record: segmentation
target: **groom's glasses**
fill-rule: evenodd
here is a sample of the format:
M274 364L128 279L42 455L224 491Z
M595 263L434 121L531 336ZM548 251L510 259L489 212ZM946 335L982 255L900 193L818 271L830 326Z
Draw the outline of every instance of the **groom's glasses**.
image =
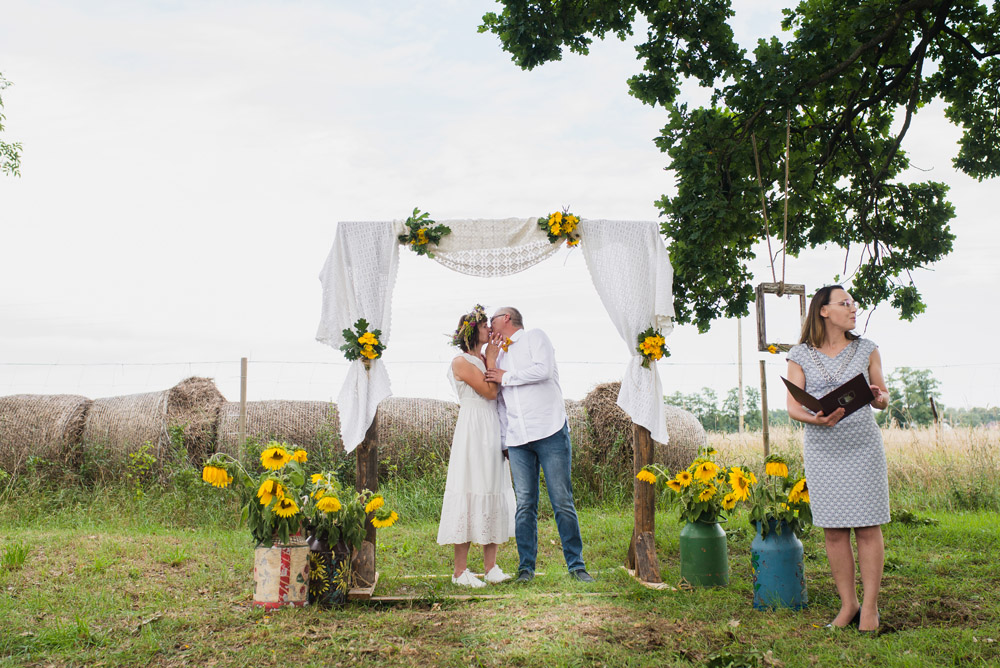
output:
M494 321L498 318L505 316L509 316L509 314L497 314L490 319L490 325L493 326Z

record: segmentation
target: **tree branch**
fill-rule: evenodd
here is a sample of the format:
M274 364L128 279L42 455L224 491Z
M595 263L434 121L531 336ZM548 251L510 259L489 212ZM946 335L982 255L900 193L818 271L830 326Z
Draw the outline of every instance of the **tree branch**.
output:
M944 27L943 32L953 37L963 44L973 55L977 60L981 60L985 58L1000 55L1000 50L996 50L985 52L980 52L970 40L960 33L949 27Z

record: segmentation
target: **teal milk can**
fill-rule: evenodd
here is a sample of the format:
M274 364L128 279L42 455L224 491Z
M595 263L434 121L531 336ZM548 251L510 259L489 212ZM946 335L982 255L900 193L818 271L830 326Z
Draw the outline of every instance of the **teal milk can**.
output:
M808 603L803 560L803 544L786 523L781 522L781 534L777 533L778 521L773 519L768 522L768 535L762 538L760 523L755 522L756 534L751 545L751 561L753 572L753 608L760 610L767 610L782 607L801 610Z

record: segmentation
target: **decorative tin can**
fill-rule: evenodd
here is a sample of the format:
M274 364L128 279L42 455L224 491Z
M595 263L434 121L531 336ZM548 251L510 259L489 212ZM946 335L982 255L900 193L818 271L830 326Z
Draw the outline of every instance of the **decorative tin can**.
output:
M285 606L301 607L307 605L310 571L309 548L302 536L298 534L290 538L290 544L259 545L254 550L254 581L255 587L253 604L263 606L266 611Z

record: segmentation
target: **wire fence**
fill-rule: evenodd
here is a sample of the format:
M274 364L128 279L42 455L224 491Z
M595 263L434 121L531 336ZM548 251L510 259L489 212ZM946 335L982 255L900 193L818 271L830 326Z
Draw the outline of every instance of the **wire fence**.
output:
M126 362L0 362L0 395L23 394L77 394L92 398L133 394L167 389L190 376L210 377L228 401L239 401L242 366L239 357L230 360ZM336 401L350 364L344 360L250 360L248 364L248 400L278 399ZM946 404L959 407L982 406L988 407L1000 404L1000 362L923 365L939 380L942 399ZM711 362L705 361L680 362L667 359L658 363L664 394L699 392L706 387L714 390L721 399L730 389L738 386L738 363L734 361ZM449 400L454 398L447 379L448 359L385 360L394 395ZM581 399L598 383L621 380L627 361L559 360L560 381L567 399ZM787 368L784 356L765 355L763 359L766 371L769 401L774 408L784 404L784 391L780 378ZM743 386L760 386L759 364L755 359L743 362Z

